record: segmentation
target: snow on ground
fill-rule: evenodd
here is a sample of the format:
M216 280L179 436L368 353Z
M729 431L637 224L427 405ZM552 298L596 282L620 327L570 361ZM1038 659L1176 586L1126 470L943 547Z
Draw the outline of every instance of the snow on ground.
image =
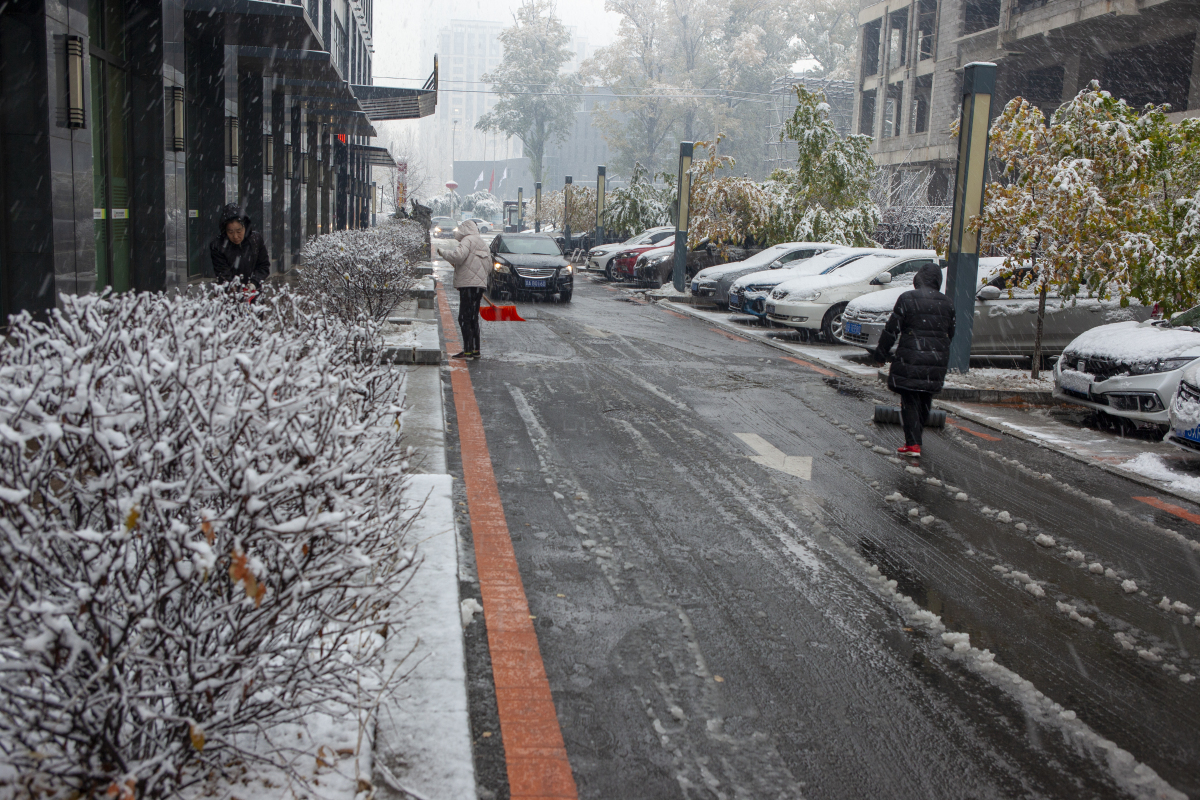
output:
M1169 462L1168 457L1158 454L1146 452L1120 464L1121 468L1152 479L1164 482L1174 489L1200 496L1200 461L1177 457L1169 460L1176 461L1175 469Z
M1016 369L972 367L967 374L947 373L945 387L956 388L1004 391L1022 391L1053 392L1053 372L1044 369L1038 379L1031 379L1029 369ZM890 363L884 370L885 375L890 368Z

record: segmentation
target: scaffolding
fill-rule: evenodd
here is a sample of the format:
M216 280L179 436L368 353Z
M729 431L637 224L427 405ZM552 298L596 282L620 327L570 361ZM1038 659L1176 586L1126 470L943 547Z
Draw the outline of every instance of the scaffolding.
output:
M812 92L822 91L830 108L831 119L838 133L845 136L851 132L854 98L853 81L790 76L774 80L771 91L773 97L767 123L767 137L765 149L765 163L767 175L778 168L793 166L796 158L793 143L780 141L780 137L786 123L791 117L797 105L796 95L793 87L799 85Z

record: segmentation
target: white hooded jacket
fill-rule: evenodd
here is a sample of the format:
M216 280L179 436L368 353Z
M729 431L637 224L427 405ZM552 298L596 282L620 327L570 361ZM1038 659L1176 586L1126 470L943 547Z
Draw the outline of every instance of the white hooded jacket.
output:
M492 260L488 246L479 234L477 226L473 221L467 220L459 224L454 232L455 238L460 242L454 249L439 251L443 258L455 268L453 288L479 287L484 289L487 285L488 273Z

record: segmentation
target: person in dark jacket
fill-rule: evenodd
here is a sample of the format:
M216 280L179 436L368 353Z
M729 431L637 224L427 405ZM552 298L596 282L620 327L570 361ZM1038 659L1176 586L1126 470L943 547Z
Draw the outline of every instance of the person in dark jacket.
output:
M899 296L873 356L880 362L888 361L893 343L900 339L890 372L888 387L901 396L901 416L906 443L897 453L920 457L923 428L931 408L933 395L941 390L948 367L950 345L955 329L955 314L952 302L941 292L942 271L936 264L927 264L920 269L914 278L914 288Z
M270 274L270 258L264 241L259 233L251 229L251 220L238 205L232 203L225 206L221 214L218 234L210 244L210 255L217 282L223 284L239 279L248 286L252 283L255 291L260 290L263 282Z

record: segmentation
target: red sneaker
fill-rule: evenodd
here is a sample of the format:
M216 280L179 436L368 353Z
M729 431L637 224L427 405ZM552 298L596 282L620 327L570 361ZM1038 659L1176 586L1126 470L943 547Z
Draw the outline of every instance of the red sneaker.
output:
M905 445L897 449L897 454L918 457L921 455L921 449L920 445Z

